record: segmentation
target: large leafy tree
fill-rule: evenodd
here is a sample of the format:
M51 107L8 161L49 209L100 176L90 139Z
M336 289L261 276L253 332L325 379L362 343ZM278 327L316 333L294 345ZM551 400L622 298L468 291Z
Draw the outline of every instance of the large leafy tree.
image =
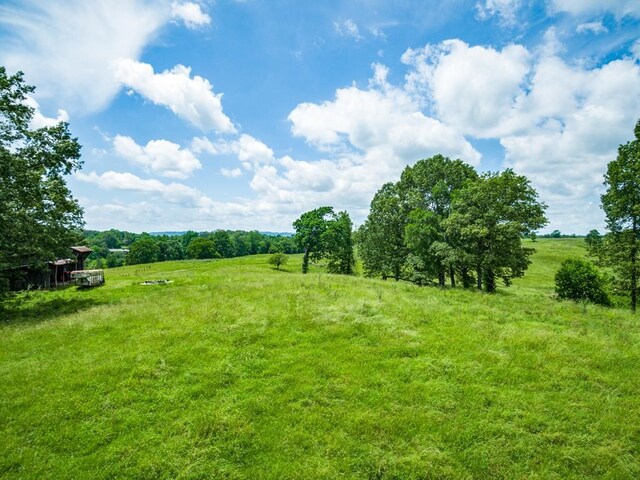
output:
M328 258L327 269L329 273L333 273L349 275L354 274L355 261L353 239L353 224L346 210L337 213L329 223L327 229L324 234L323 241L325 243L326 254Z
M292 224L296 230L295 241L300 249L304 251L302 269L302 273L307 273L310 260L316 261L322 258L328 258L328 271L332 273L352 274L355 261L353 250L352 229L352 222L347 212L335 213L332 207L324 206L305 213Z
M150 236L144 235L130 245L126 260L129 265L152 263L157 262L160 256L160 249L157 242Z
M634 129L635 139L619 146L617 158L608 164L604 184L607 188L605 194L601 196L602 206L605 213L608 228L610 232L606 236L599 253L608 258L609 262L615 269L620 282L625 288L631 299L631 308L635 312L638 299L638 280L639 270L638 257L640 246L640 119L636 124Z
M333 208L328 206L324 206L304 213L292 224L296 232L295 236L295 240L297 244L303 251L302 273L307 274L310 260L314 261L318 260L324 256L326 248L324 241L324 235L328 227L328 221L334 214Z
M521 241L522 237L544 226L547 222L545 215L546 205L538 201L537 194L527 178L516 174L512 170L508 169L500 173L489 173L466 185L455 198L452 204L453 212L444 223L449 238L456 239L456 244L466 256L466 260L476 269L477 286L491 292L496 289L496 278L502 278L507 286L513 278L522 276L530 263L529 257L535 250L523 246Z
M427 267L427 273L438 278L439 286L444 286L446 275L450 277L451 285L455 287L455 271L457 266L461 269L464 277L466 274L462 256L455 246L454 238L449 238L443 223L452 213L452 203L455 195L468 183L476 180L478 176L474 168L458 159L454 161L439 154L429 158L418 161L415 165L406 167L402 174L399 186L406 200L409 215L406 233L407 244L423 266Z
M0 290L6 289L10 278L17 273L17 267L28 265L34 268L45 268L46 261L68 254L68 248L81 239L80 230L83 224L81 208L66 185L65 177L81 167L79 142L71 136L66 123L61 122L54 126L35 129L30 126L35 110L26 104L27 96L34 91L34 87L25 84L22 72L9 76L4 67L0 67Z
M375 195L371 203L370 212L366 220L358 230L357 237L358 253L363 262L364 272L367 276L381 276L385 279L390 276L399 281L409 252L405 242L405 229L407 222L406 206L397 184L386 183Z

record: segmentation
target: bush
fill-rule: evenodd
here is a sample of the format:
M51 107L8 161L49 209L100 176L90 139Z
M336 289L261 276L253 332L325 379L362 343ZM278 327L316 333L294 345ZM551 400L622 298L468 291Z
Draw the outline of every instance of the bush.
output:
M567 259L561 265L555 276L555 290L558 298L579 301L590 302L601 305L607 306L611 306L611 301L606 290L606 283L603 277L592 263L579 259Z
M274 265L277 270L279 270L280 266L286 264L288 260L288 258L285 254L281 253L275 253L269 257L268 262L269 264Z

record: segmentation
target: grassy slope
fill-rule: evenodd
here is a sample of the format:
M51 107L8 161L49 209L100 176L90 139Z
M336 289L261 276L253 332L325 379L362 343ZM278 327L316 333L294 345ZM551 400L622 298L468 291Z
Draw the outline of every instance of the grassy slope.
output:
M462 290L419 288L408 284L313 273L302 277L295 261L283 272L270 269L264 256L207 262L179 262L107 270L107 285L96 290L31 293L27 307L9 312L13 319L0 326L0 477L13 478L640 478L640 329L637 319L626 311L552 301L553 274L564 257L583 254L580 240L538 240L538 252L526 277L494 296ZM139 280L165 278L175 281L165 286L139 286Z

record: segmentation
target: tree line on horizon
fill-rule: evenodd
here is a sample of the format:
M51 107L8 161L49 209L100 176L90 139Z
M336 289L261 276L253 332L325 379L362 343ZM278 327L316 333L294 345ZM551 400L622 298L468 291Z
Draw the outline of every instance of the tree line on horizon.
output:
M200 232L190 231L174 235L153 235L146 233L138 234L113 229L106 231L84 230L84 244L94 250L88 258L88 268L109 268L127 265L141 264L175 260L229 258L247 255L273 253L281 253L288 254L301 252L292 238L287 236L266 234L255 231L242 231L218 230L211 232ZM126 254L116 251L121 249L129 250Z

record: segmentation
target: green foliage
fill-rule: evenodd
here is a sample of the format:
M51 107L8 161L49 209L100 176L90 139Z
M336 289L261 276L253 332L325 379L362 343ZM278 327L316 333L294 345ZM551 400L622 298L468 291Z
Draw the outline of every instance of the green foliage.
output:
M617 159L608 163L604 184L608 188L601 198L603 209L605 213L608 228L610 232L596 252L602 263L606 263L614 268L620 285L624 284L631 301L631 310L636 311L638 292L638 277L640 270L638 263L638 255L640 244L640 121L639 119L634 130L636 139L619 146Z
M263 234L256 231L239 231L219 230L214 232L204 232L200 234L193 231L188 231L182 234L156 234L152 236L159 249L157 261L168 261L189 258L209 258L230 257L266 253L281 252L289 254L294 253L300 253L296 246L292 237L288 236ZM125 253L117 252L110 252L110 249L126 249L138 239L150 235L146 233L138 234L111 229L103 232L84 230L84 241L78 242L91 247L93 251L87 264L97 268L98 263L104 267L119 267L124 263ZM191 243L198 238L204 238L213 242L213 252L210 244L200 245L200 240L192 247L190 256L187 249Z
M167 262L108 270L106 286L90 291L64 290L26 293L0 317L0 475L4 480L64 478L391 479L623 479L640 477L640 448L636 418L640 418L640 332L637 319L626 310L554 301L554 275L564 258L585 254L583 239L539 239L526 277L516 279L508 294L487 296L460 289L426 289L402 282L322 274L321 267L311 266L312 275L282 274L267 264L268 255L210 261ZM148 279L170 279L173 283L149 287L137 284ZM298 273L302 255L290 256L289 269Z
M22 72L9 77L4 67L0 67L0 294L7 288L18 267L28 265L34 268L44 268L46 262L64 255L68 257L68 248L79 241L82 224L82 209L72 197L64 178L81 167L79 143L70 135L67 123L61 122L54 126L37 129L32 129L30 125L35 110L24 102L35 88L25 84Z
M330 273L350 275L354 273L355 260L353 236L353 225L347 211L341 211L330 220L322 240L325 246L327 261L327 271Z
M274 265L277 270L279 270L281 266L285 265L288 261L288 257L284 253L276 252L278 253L274 253L268 258L267 262L272 265Z
M193 240L188 246L186 252L187 258L194 259L207 259L220 258L220 255L216 248L216 244L211 238L200 237Z
M478 176L474 169L460 161L437 155L406 168L397 184L385 184L372 201L370 215L358 231L357 240L365 274L371 276L380 275L384 278L391 274L398 280L401 276L422 286L435 280L443 287L448 276L451 286L456 286L457 277L465 288L472 287L474 270L478 288L495 291L497 278L501 278L507 286L513 278L522 276L529 264L528 258L534 250L522 246L520 237L533 234L535 230L546 224L544 213L546 206L538 201L536 192L525 177L516 175L510 170L500 173Z
M597 229L591 229L585 237L585 242L587 250L590 256L596 257L600 256L600 250L602 246L603 242L603 238Z
M587 261L576 258L571 258L564 261L555 276L555 291L558 298L578 301L589 302L605 306L611 306L611 301L608 295L605 281L594 265Z
M215 251L218 252L219 256L223 258L228 258L233 256L234 251L228 232L221 230L216 230L211 237L214 244Z
M309 267L309 260L316 261L326 257L328 261L328 268L330 273L347 274L353 274L355 262L355 258L353 250L352 222L346 211L335 213L332 207L324 206L304 213L292 224L296 231L295 242L304 253L302 267L302 272L307 274Z
M365 275L370 277L377 276L384 278L391 276L399 280L409 252L405 244L404 236L407 221L405 207L398 186L392 183L387 183L376 193L371 203L370 212L366 220L358 230L357 235L358 254L362 261Z
M546 219L544 212L547 206L537 201L537 194L526 177L517 175L512 170L508 169L501 173L488 173L463 188L453 202L453 213L445 222L448 236L456 240L456 244L467 256L467 260L476 270L478 288L482 285L489 293L496 289L496 278L501 278L507 286L513 278L522 276L530 263L529 257L535 250L522 246L521 238L545 225Z
M126 258L127 264L131 265L151 263L158 261L160 253L160 248L153 238L149 237L142 237L131 244Z

